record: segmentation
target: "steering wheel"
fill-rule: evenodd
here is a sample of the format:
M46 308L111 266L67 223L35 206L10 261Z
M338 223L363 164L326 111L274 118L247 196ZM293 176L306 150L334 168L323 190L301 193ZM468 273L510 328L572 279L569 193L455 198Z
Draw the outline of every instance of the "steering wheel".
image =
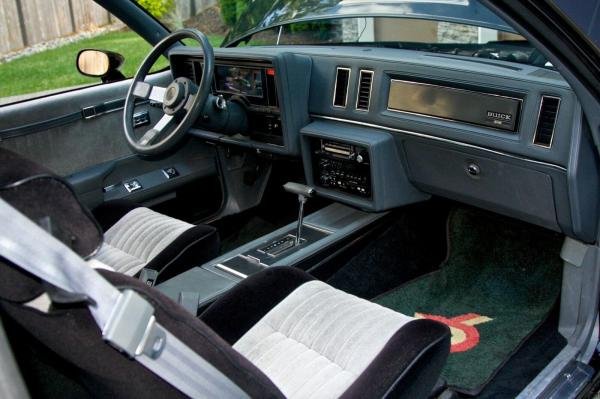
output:
M214 55L212 46L206 36L201 32L195 29L181 29L170 34L156 45L142 63L134 77L125 100L123 122L125 136L130 147L134 152L144 155L157 155L170 149L181 140L198 116L210 93L214 68ZM145 81L147 74L157 59L175 43L187 38L196 40L201 46L203 53L202 77L198 86L190 79L181 77L177 78L166 87L153 86ZM133 118L136 99L149 100L161 104L164 114L156 124L138 139L134 133ZM165 133L171 128L171 133Z

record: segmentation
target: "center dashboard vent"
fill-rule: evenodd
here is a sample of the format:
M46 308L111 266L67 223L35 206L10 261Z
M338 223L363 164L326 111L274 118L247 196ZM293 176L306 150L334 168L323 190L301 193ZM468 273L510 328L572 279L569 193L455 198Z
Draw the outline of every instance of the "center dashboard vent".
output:
M368 111L370 106L371 90L372 92L373 75L374 75L373 71L365 70L361 70L359 75L358 92L356 104L356 109L359 110Z
M545 147L551 147L560 103L560 98L548 96L542 96L534 140L533 144Z
M345 108L347 104L348 91L350 75L351 71L350 68L338 67L336 71L336 77L334 89L333 102L333 106L340 108Z

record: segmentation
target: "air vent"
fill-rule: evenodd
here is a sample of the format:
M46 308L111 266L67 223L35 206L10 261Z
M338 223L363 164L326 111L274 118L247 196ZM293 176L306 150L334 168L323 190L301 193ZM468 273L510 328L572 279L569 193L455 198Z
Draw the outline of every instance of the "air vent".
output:
M197 84L199 84L200 80L202 76L202 65L200 61L192 59L186 59L182 64L181 72L182 76L188 78Z
M349 81L351 70L348 68L338 67L336 73L336 78L334 90L333 102L333 106L340 108L345 108L347 104L348 91Z
M370 101L372 85L373 77L373 71L365 70L361 70L359 77L358 92L356 106L356 110L361 110L368 111L370 106Z
M552 144L556 121L557 116L560 104L560 98L547 96L542 96L534 140L534 144L545 147L550 147Z
M188 78L194 81L196 80L194 64L194 60L189 59L182 63L182 76Z

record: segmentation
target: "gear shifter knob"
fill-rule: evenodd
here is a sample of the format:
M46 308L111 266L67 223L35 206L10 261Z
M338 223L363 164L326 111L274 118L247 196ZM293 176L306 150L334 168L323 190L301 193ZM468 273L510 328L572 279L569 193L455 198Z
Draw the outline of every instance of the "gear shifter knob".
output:
M299 210L296 233L295 242L295 246L300 245L302 241L301 237L303 224L304 210L304 205L308 198L311 198L317 191L312 187L298 183L288 182L283 186L284 190L294 194L298 195L299 206Z
M317 191L312 187L298 183L292 182L287 182L283 187L285 191L307 198L311 198Z

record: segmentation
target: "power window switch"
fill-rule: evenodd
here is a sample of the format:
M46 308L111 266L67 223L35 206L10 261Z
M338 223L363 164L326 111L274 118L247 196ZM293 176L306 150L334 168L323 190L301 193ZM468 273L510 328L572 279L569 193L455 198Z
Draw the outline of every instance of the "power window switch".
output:
M140 190L143 188L141 184L138 180L134 179L129 181L123 183L123 184L125 188L129 193Z
M172 179L179 176L179 173L176 168L172 167L170 167L162 170L162 172L167 179Z

